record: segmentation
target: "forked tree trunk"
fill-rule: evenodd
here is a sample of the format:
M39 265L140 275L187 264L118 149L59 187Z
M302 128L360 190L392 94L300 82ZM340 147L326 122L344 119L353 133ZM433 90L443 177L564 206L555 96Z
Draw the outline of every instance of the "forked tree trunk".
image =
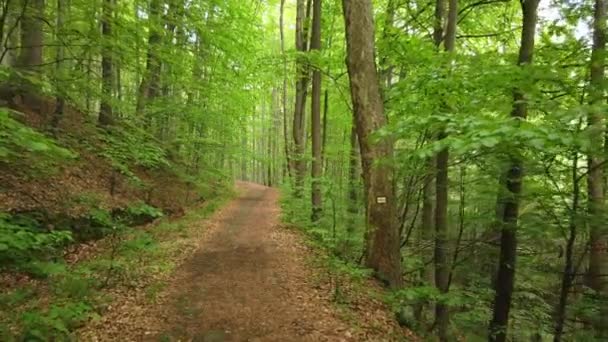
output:
M375 271L376 276L393 289L402 286L402 270L400 256L400 238L395 216L395 196L393 182L393 169L390 163L393 153L392 141L384 139L378 142L373 142L370 135L386 125L387 121L384 111L375 59L375 49L373 11L371 0L343 0L343 6L347 47L347 64L353 105L362 162L364 185L366 196L366 247L365 265Z
M517 231L523 176L523 160L517 153L510 157L508 169L506 173L505 182L506 193L501 201L503 208L501 224L501 237L500 252L495 290L495 295L493 307L493 317L490 324L489 335L489 341L497 341L502 342L506 341L509 316L514 285L516 265ZM535 33L536 29L538 0L523 0L521 4L523 15L522 31L518 62L520 66L531 64L533 57ZM520 89L515 89L513 95L513 108L511 117L518 122L527 119L527 106L525 93Z

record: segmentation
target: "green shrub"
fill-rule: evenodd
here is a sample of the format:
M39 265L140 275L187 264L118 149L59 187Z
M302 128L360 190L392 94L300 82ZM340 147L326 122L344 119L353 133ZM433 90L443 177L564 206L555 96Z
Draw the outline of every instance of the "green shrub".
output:
M88 304L84 302L77 302L61 305L52 305L46 314L39 311L31 311L25 312L22 316L23 334L22 339L28 341L64 340L68 338L70 331L86 322L92 315L92 307Z
M11 216L5 213L0 213L0 260L3 265L18 263L23 263L53 252L72 241L72 236L70 231L56 231L46 232L42 231L36 221Z
M12 118L8 108L0 108L0 162L12 162L26 158L35 158L36 163L27 163L28 166L37 165L42 167L75 158L76 154L69 150L59 146L54 140Z

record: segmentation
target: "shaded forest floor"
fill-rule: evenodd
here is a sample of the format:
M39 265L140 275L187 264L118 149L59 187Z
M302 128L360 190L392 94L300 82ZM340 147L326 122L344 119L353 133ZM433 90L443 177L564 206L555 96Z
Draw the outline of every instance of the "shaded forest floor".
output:
M239 196L210 218L193 224L205 227L196 239L197 248L189 258L183 261L153 302L133 292L128 300L108 309L101 319L90 324L80 332L84 340L216 341L389 341L406 340L404 331L396 325L389 310L377 299L367 296L352 297L349 303L340 307L335 303L330 279L313 257L316 252L306 245L302 235L279 225L278 192L274 189L248 183L238 183Z

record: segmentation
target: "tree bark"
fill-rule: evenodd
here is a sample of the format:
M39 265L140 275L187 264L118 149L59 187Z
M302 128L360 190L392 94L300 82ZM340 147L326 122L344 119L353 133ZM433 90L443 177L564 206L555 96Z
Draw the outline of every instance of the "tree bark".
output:
M569 226L569 234L566 245L565 256L564 269L562 277L559 300L555 315L556 319L554 331L554 342L559 342L562 340L567 313L566 310L570 290L575 279L577 270L574 264L574 260L575 244L577 236L577 228L578 211L580 199L580 182L578 174L578 165L579 157L578 151L574 153L572 165L572 180L573 184L572 199L572 206L570 211Z
M313 222L318 221L322 214L322 207L323 203L321 187L321 180L323 168L322 152L321 121L321 93L322 81L321 70L316 66L313 72L312 87L311 110L312 160L311 174L312 178L312 211L311 218ZM321 24L322 0L313 0L313 17L311 47L311 51L321 51Z
M162 4L160 0L151 0L149 10L149 27L148 48L146 62L146 69L143 75L138 92L138 97L136 107L136 112L139 117L143 117L144 121L147 126L151 126L151 120L150 113L145 113L147 104L159 95L160 87L161 62L158 54L162 37L161 13Z
M288 86L288 78L287 80L288 67L287 58L285 54L285 34L284 30L285 2L287 0L281 0L280 7L280 46L283 59L283 73L282 96L283 127L285 162L285 168L290 179L292 178L292 169L291 152L288 125L288 110L287 106Z
M590 233L590 243L589 266L587 276L587 284L596 294L600 299L601 311L600 318L595 318L593 323L598 339L608 338L608 276L608 232L605 227L605 204L603 184L604 176L603 157L594 151L604 150L598 146L588 155L588 172L587 176L588 192L588 209ZM605 83L606 25L606 0L596 0L594 11L593 36L593 43L590 70L590 102L591 108L587 118L590 137L590 146L595 146L601 141L605 131L604 113L594 107L605 102Z
M306 133L305 128L305 109L309 79L308 68L304 63L304 59L300 56L296 62L296 93L293 124L294 154L295 183L294 192L295 197L300 198L302 194L306 169L306 163L304 158ZM296 27L296 50L302 54L308 51L308 31L306 23L308 19L307 15L311 0L308 0L308 4L303 0L297 0Z
M348 173L349 177L348 186L348 202L347 209L348 213L347 226L347 241L350 242L351 235L355 230L356 216L358 212L358 198L357 191L359 182L359 178L357 165L358 161L358 155L357 142L358 144L356 125L354 119L350 135L350 144L349 167ZM349 242L345 248L348 249L350 244Z
M511 156L505 178L506 182L505 187L507 191L501 202L504 206L502 214L500 252L493 309L493 317L490 324L489 335L489 341L495 341L502 342L506 341L509 315L515 279L517 239L516 233L518 224L519 209L523 178L523 161L521 156L516 153ZM533 57L535 33L536 29L538 0L522 0L521 4L523 15L522 31L518 62L520 66L531 64ZM518 122L525 120L527 116L527 106L525 93L520 89L515 89L513 96L513 108L511 117Z
M56 132L60 122L65 106L65 96L60 89L65 76L64 57L64 46L61 40L65 23L66 10L69 8L69 2L66 0L57 0L56 29L55 33L58 44L56 52L56 56L55 85L56 89L59 93L56 99L56 106L51 121L51 131Z
M102 34L104 42L102 50L102 59L101 63L102 71L102 95L98 120L99 126L108 126L114 124L114 117L112 105L112 92L114 88L113 65L111 42L113 38L112 33L112 16L114 4L112 0L104 0L103 3L101 23L102 29Z
M373 11L371 0L343 0L343 6L347 47L347 64L353 105L362 162L362 166L366 197L366 248L365 265L374 270L376 277L392 288L399 288L403 284L400 251L400 237L395 215L395 192L393 182L393 169L390 163L393 153L392 141L384 139L376 143L371 142L371 135L387 123L382 100L378 75L375 62L375 49Z
M449 187L449 149L446 147L436 155L436 182L435 225L435 251L434 255L435 265L435 283L437 288L441 293L446 294L449 289L449 275L450 271L449 258L449 229L448 225ZM446 29L444 40L444 48L447 53L453 53L455 48L456 29L458 9L458 0L449 0L449 4ZM448 341L449 315L449 310L447 305L442 302L437 302L435 309L435 317L438 335L439 340L443 342ZM437 139L440 141L447 137L443 126L437 134ZM441 108L445 109L446 105L442 103ZM449 64L446 69L450 68Z
M43 62L43 25L45 4L44 0L22 0L23 4L26 8L20 22L21 28L21 47L19 56L17 66L24 71L33 72L39 71L39 67Z

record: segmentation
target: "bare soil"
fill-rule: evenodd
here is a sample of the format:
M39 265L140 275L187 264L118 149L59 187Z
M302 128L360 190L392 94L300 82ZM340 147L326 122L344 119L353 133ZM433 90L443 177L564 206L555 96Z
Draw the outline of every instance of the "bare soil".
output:
M172 314L167 321L167 330L159 337L171 340L220 341L341 341L354 340L349 326L338 319L329 302L321 302L320 297L311 281L305 258L307 253L295 235L279 226L278 194L274 189L252 184L241 184L242 195L223 212L220 224L197 253L180 271L176 283L182 285L172 289Z

